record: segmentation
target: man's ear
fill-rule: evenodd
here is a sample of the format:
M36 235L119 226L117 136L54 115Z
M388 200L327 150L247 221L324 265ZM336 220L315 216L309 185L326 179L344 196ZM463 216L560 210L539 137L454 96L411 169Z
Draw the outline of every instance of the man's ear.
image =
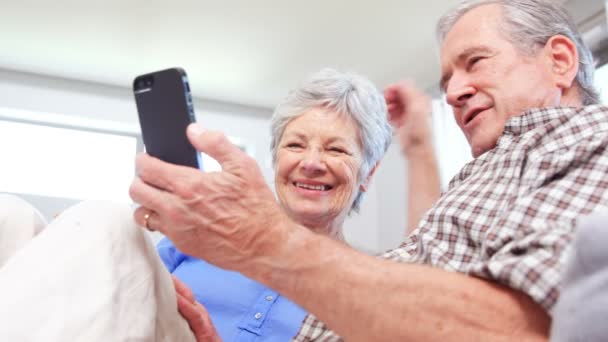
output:
M567 37L562 35L555 35L548 40L545 46L545 52L549 58L551 71L556 85L563 90L565 90L572 87L579 68L579 58L575 43Z
M360 191L365 192L366 192L371 182L371 180L376 171L378 166L379 166L380 162L377 162L371 170L368 175L359 186Z

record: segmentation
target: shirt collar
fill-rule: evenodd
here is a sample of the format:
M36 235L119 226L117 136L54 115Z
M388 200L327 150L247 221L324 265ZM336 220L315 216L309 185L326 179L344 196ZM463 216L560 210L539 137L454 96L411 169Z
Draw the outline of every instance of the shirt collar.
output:
M552 121L561 118L565 119L573 115L578 109L574 107L553 107L551 108L541 108L531 109L518 116L513 117L507 121L504 130L504 134L520 135L539 127L543 126Z

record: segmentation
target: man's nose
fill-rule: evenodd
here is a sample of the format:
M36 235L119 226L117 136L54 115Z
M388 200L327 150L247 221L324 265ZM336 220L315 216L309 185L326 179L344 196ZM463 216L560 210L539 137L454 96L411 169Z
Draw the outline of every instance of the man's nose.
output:
M446 88L446 96L448 104L456 108L461 107L465 105L468 99L475 95L476 89L471 83L468 77L464 75L455 73L450 80Z

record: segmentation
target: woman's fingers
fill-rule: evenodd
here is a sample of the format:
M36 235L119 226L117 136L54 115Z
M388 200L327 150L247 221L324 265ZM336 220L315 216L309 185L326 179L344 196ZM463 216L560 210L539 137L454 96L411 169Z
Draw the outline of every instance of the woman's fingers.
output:
M184 283L175 276L171 275L174 285L175 288L177 293L181 295L191 302L195 302L195 298L193 293L191 289Z
M221 341L205 308L199 303L195 301L192 301L187 297L178 292L177 294L178 300L178 309L180 313L187 321L197 341L198 342L210 342Z

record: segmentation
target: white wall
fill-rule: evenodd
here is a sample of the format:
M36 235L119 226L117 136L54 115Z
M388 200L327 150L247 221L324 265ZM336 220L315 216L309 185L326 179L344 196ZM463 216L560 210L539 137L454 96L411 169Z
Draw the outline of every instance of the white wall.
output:
M0 69L0 108L14 109L17 116L20 110L41 112L40 120L100 128L135 132L139 132L137 113L129 86L123 88L71 80L55 78ZM397 147L393 145L380 167L366 197L363 202L361 214L355 214L347 220L345 229L348 240L356 247L368 252L377 252L397 245L401 241L405 223L404 166ZM269 129L269 120L271 109L247 107L202 99L194 99L197 120L210 129L222 130L229 136L239 138L240 142L250 147L249 151L261 165L266 178L271 184L272 176L271 161L268 147L270 142ZM49 203L47 199L40 200L36 198L36 205L50 207L41 209L46 213L56 213L58 209L56 203Z
M390 147L376 173L376 177L375 182L376 188L374 201L377 206L377 230L378 242L377 240L378 251L382 251L397 247L404 238L406 227L407 208L406 185L406 165L401 155L400 147L395 141Z

